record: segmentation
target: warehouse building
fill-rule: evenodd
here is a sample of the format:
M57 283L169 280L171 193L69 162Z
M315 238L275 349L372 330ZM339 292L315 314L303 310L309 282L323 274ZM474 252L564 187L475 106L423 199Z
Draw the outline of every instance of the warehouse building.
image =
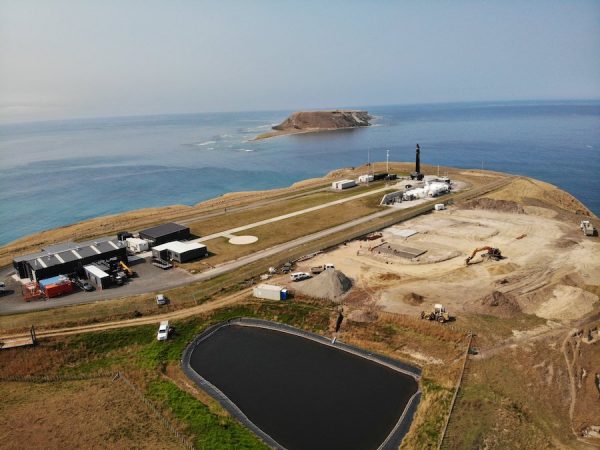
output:
M154 227L143 230L139 232L139 238L147 240L151 246L155 246L174 241L186 240L190 238L190 228L174 223L166 223Z
M127 249L125 243L111 239L104 239L82 243L71 242L45 247L41 252L17 257L13 259L13 265L20 278L30 278L33 282L63 274L68 274L78 272L83 272L83 267L97 261L116 257L127 264Z
M202 244L191 242L185 242L175 241L173 242L169 242L152 248L152 253L154 258L166 261L176 261L182 263L186 262L206 256L208 255L207 247Z

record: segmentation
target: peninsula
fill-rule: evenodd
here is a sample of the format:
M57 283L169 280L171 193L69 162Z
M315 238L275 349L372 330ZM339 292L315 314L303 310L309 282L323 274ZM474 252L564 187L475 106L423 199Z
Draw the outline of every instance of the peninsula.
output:
M327 110L325 111L311 111L295 112L279 124L272 127L273 131L258 135L252 140L259 140L277 136L304 133L363 127L370 126L369 122L372 118L367 111L357 110Z

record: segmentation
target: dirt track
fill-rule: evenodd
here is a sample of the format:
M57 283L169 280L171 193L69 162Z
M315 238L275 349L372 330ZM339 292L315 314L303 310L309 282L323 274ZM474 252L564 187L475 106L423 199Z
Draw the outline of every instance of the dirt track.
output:
M230 296L220 298L197 306L163 314L146 317L97 324L47 330L36 330L36 334L38 338L71 335L90 332L96 332L105 330L152 324L157 324L161 321L166 320L177 320L232 305L240 300L249 294L250 290L246 289L238 292ZM1 341L5 342L29 336L27 334L20 333L6 336L0 339Z

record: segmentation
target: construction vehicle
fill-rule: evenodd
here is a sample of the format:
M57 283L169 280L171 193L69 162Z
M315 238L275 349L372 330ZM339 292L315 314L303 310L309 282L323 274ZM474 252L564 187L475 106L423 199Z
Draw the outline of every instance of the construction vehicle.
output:
M488 246L476 248L469 257L466 258L465 263L468 266L477 253L485 251L487 252L482 254L482 259L486 260L487 259L491 259L497 261L503 258L502 257L500 249Z
M596 235L596 231L594 227L591 222L587 220L583 220L580 224L580 228L585 236L594 236Z
M450 320L450 316L442 304L435 304L433 310L428 312L422 311L421 314L421 319L434 320L440 322L438 323L443 323Z
M122 261L119 261L119 266L129 279L135 276L135 272L130 268Z

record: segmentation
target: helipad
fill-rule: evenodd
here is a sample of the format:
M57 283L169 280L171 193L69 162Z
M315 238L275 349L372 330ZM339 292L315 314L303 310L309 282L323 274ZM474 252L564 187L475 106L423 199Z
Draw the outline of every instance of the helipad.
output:
M234 236L230 238L229 243L235 245L245 245L254 243L258 241L258 237L249 235L244 235L246 236Z

